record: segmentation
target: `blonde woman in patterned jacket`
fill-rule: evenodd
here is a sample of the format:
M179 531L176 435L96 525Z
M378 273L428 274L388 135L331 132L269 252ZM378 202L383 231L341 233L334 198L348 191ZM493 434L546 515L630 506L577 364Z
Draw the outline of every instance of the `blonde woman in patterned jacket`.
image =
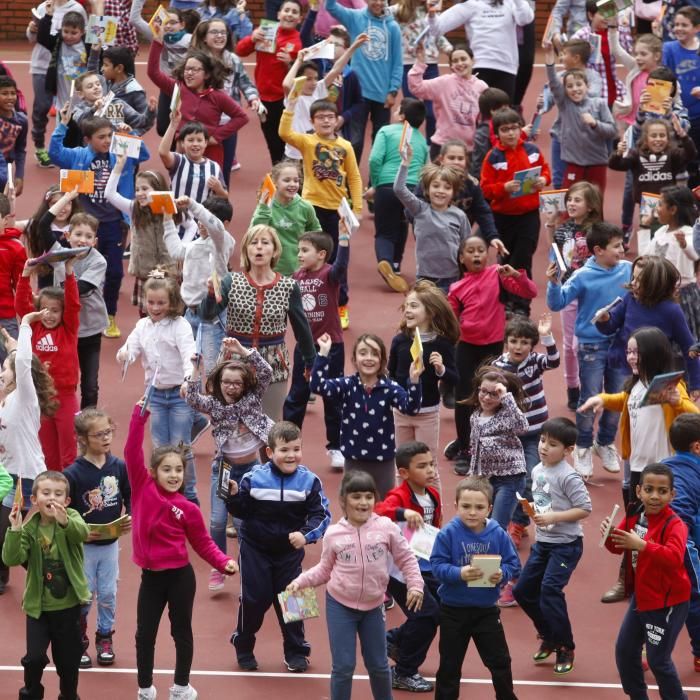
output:
M285 335L289 321L309 373L315 356L312 334L302 306L301 292L295 280L281 275L273 270L281 254L281 244L274 229L265 225L255 225L248 230L241 241L241 266L244 271L228 273L221 281L220 298L218 302L212 281L209 282L208 294L200 304L200 315L205 319L210 319L226 309L226 335L237 339L244 348L255 348L271 367L272 377L270 385L262 400L263 411L275 421L281 420L283 403L286 396L290 364L289 352L285 342Z

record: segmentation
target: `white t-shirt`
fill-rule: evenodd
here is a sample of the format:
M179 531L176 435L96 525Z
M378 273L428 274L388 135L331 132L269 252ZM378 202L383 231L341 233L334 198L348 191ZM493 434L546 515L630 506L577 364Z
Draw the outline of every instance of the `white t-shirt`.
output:
M631 390L627 404L630 421L630 439L632 447L630 458L630 467L632 472L640 472L649 464L668 457L671 452L662 407L657 404L640 408L639 405L647 388L642 381L638 381Z
M300 95L297 101L292 122L292 130L299 133L305 134L313 129L310 114L310 108L312 103L317 100L326 98L328 94L328 90L323 80L319 80L314 91L310 96ZM285 147L285 156L290 159L301 160L303 156L298 149L286 144ZM287 106L287 99L285 99L285 106Z
M426 524L433 525L435 506L433 500L428 493L421 495L415 493L416 499L423 509L423 519Z

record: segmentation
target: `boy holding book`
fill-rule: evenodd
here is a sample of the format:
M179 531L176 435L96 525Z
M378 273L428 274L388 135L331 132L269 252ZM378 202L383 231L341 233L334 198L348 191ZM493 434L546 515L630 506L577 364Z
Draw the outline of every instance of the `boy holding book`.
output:
M14 167L13 176L14 195L19 196L23 191L24 170L26 158L26 146L28 131L28 120L26 114L17 111L17 86L14 80L6 76L0 76L0 192L4 192L8 181L8 167Z
M411 610L406 606L407 589L406 582L397 567L393 566L390 572L388 592L400 606L407 619L402 625L387 632L387 654L397 663L392 669L392 688L414 692L431 692L435 685L420 675L419 668L425 660L438 628L440 615L438 590L438 581L434 578L429 560L418 557L418 562L425 585L422 607L418 610ZM374 509L376 513L399 523L400 527L416 531L427 525L438 529L442 523L441 501L439 491L433 487L436 471L434 459L427 445L418 441L410 441L399 446L396 451L395 462L402 481L400 486L389 491L383 501L378 502Z
M497 604L501 586L519 576L521 567L517 554L509 537L496 521L488 519L492 509L493 491L487 478L472 475L458 482L456 492L456 504L457 514L437 536L430 559L433 574L440 584L438 591L440 598L440 663L436 679L435 700L458 700L460 692L461 667L470 641L473 638L481 659L490 672L496 696L500 700L517 700L513 687L511 660Z
M535 625L541 645L532 658L537 662L546 660L552 653L556 653L554 673L559 675L569 673L574 667L574 642L563 590L568 583L583 553L583 533L580 521L589 516L592 509L590 497L582 478L565 460L573 451L576 443L577 431L575 424L567 418L555 418L545 422L542 427L538 448L541 462L532 469L532 492L536 530L536 541L513 592L515 599Z

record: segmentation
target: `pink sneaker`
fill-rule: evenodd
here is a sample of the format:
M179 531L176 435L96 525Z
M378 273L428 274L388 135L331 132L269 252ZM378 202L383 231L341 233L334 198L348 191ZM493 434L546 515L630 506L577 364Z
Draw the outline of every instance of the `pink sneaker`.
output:
M509 582L502 590L500 597L497 603L498 607L513 607L518 605L513 595L513 582Z
M216 570L212 569L210 573L209 582L208 587L210 591L214 592L222 590L224 588L225 580L225 576Z

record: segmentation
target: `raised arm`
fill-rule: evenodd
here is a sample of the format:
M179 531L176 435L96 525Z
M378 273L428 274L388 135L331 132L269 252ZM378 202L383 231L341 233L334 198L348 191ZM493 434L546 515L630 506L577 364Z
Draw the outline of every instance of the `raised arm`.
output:
M134 205L134 201L124 197L117 191L118 186L126 161L126 154L121 154L116 157L116 161L105 187L105 198L116 208L128 217L132 217L132 212Z

